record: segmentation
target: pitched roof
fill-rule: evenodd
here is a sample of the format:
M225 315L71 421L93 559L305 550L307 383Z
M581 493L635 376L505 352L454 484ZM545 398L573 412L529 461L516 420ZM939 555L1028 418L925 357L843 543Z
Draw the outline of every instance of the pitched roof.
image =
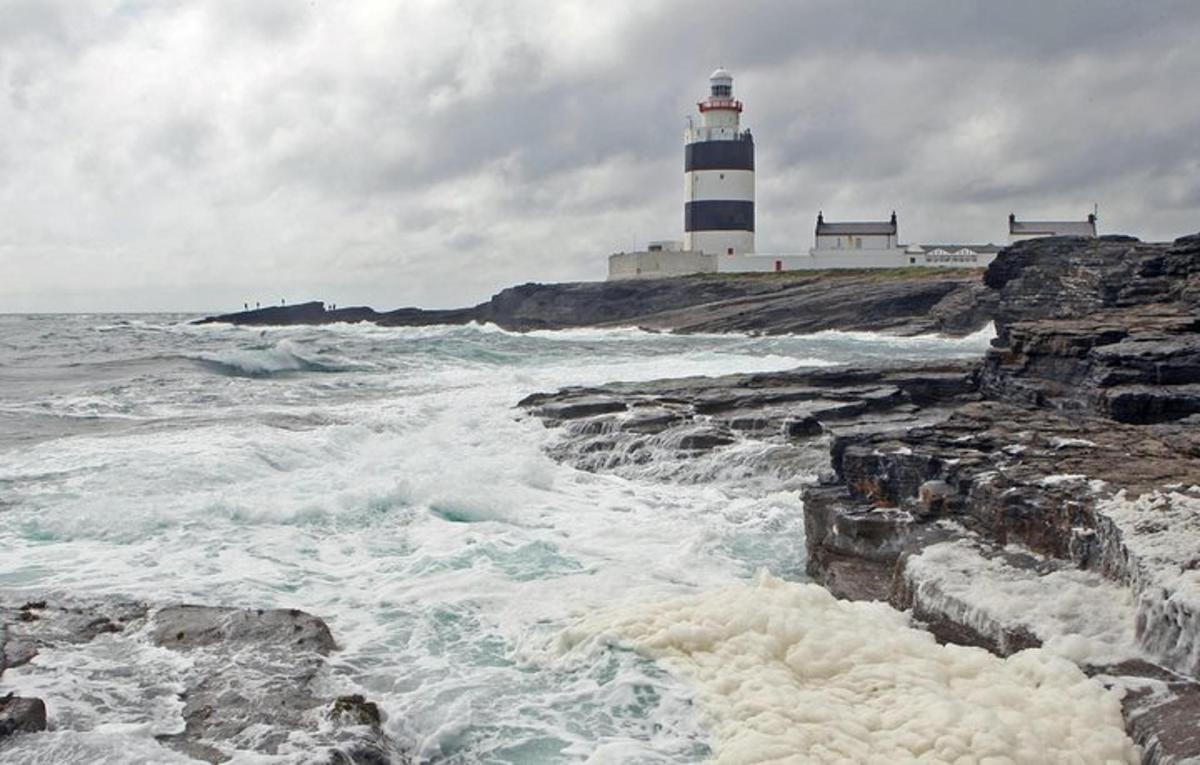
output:
M1091 237L1096 235L1095 219L1092 215L1082 221L1019 221L1010 215L1009 222L1010 234L1037 235L1069 235Z
M889 222L871 222L855 222L819 223L816 230L817 235L836 235L857 234L880 235L892 235L897 233L896 225Z
M867 235L897 235L897 218L894 211L889 221L867 221L826 223L823 217L823 212L818 212L816 227L816 235L848 235L852 234Z

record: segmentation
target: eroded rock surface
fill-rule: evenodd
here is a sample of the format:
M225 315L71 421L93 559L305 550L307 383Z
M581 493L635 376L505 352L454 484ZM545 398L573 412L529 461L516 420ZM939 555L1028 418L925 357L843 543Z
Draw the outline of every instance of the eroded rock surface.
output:
M222 762L246 754L295 754L335 763L408 763L403 750L383 731L379 707L358 695L331 697L327 657L337 646L325 622L300 610L223 608L189 605L154 608L142 603L115 600L81 601L52 597L18 604L18 598L0 598L4 665L35 676L39 671L56 672L53 666L42 667L39 651L60 657L64 651L92 649L100 640L113 643L103 656L126 652L132 657L148 647L159 646L179 655L183 661L161 663L161 670L170 674L153 693L176 687L181 708L178 729L158 733L158 741L204 762ZM55 725L54 700L11 698L0 700L0 735L41 730ZM148 724L145 709L133 706L122 711L120 693L105 697L105 704L135 723ZM93 666L88 683L103 683L103 670ZM111 668L115 682L133 669Z

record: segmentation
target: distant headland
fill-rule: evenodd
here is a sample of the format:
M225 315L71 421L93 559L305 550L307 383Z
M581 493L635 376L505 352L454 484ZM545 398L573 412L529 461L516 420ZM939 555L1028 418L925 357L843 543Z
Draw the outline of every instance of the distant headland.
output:
M710 274L648 280L537 284L529 283L504 289L487 301L468 308L429 310L409 307L381 312L364 306L329 308L321 301L255 309L207 317L196 324L223 323L248 326L303 325L368 322L382 326L418 326L490 323L511 331L632 326L648 330L687 333L740 332L762 334L806 333L832 329L885 332L902 335L931 334L966 335L985 327L990 318L980 269L892 269L766 274Z

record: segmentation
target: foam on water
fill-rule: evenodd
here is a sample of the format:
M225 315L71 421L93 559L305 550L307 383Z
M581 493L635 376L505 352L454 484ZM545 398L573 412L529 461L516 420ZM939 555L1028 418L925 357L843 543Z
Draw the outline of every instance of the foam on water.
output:
M0 586L27 594L51 591L241 606L302 608L327 619L342 649L332 657L331 684L364 692L382 705L390 732L426 760L450 762L691 762L704 759L726 734L695 711L696 678L634 651L598 652L568 663L546 649L578 615L630 601L654 602L689 593L701 603L763 566L792 578L803 572L803 525L795 473L746 473L758 458L751 445L736 445L695 463L671 463L669 472L587 473L553 461L545 451L560 436L513 407L529 392L610 381L775 370L854 359L969 355L978 351L958 341L818 338L683 337L614 329L519 335L490 327L386 328L356 325L259 329L188 325L146 317L66 318L33 323L0 317L8 347L0 360L0 409L48 413L0 445ZM103 642L74 659L52 654L2 678L6 690L34 690L47 699L54 733L21 739L21 757L31 761L105 761L123 740L129 752L157 752L161 762L173 756L153 743L153 732L178 723L177 712L146 673L171 681L153 652L138 654L129 681L160 700L162 715L150 717L134 703L73 707L70 661L88 661L99 688L107 681ZM98 430L54 429L55 416L86 399L97 403ZM861 634L883 636L884 623L862 617ZM120 360L143 359L120 377ZM109 731L88 743L84 730Z
M761 575L753 582L592 615L563 633L561 647L590 655L606 645L628 645L664 663L697 683L714 731L717 763L762 763L799 757L810 763L892 763L922 759L943 762L1138 762L1138 754L1125 735L1119 696L1086 677L1074 664L1036 648L1002 660L981 649L937 644L931 634L909 628L906 616L881 603L839 601L822 588Z

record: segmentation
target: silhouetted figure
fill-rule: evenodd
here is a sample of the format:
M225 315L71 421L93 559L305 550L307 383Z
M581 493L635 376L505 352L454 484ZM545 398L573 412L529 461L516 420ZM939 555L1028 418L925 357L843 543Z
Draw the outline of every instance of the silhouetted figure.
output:
M256 310L260 308L260 304L257 300L256 303Z
M248 303L244 303L244 310L248 310Z
M282 306L286 305L285 300L281 298L281 306Z

